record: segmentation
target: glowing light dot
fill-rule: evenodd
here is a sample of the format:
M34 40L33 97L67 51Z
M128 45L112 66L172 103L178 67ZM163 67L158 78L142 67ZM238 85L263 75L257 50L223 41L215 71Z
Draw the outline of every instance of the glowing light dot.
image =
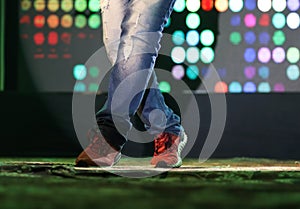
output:
M242 91L242 87L240 83L236 81L233 81L229 86L229 92L234 93L241 93Z
M288 49L287 52L287 59L290 63L294 64L298 62L300 58L300 54L299 49L295 47L292 47Z
M176 32L175 30L172 36L172 40L175 45L182 45L185 41L185 37L184 39L185 35L184 32L180 30L176 30Z
M188 44L188 45L192 46L196 46L199 42L199 38L200 39L198 31L194 30L190 30L190 32L189 30L186 36L186 40Z
M298 13L290 13L287 17L287 24L289 28L294 30L299 28L300 22L300 18Z
M186 25L191 29L195 29L199 27L200 23L200 16L196 13L189 13L186 17Z
M286 22L286 19L284 14L281 13L277 13L273 15L272 20L273 26L277 29L281 29L285 26Z
M188 11L193 12L197 12L200 8L200 0L186 0L186 7Z
M186 73L187 77L191 80L195 80L199 75L199 70L197 66L193 65L192 65L188 67Z
M297 11L299 9L300 5L300 1L298 0L288 0L287 3L287 5L290 11Z
M229 7L232 12L240 12L243 8L243 0L229 0Z
M87 67L86 69L85 65L76 65L73 70L73 74L75 79L78 80L84 80L86 78L87 74Z
M214 42L215 39L214 34L211 30L207 29L205 31L204 29L201 33L200 37L202 45L207 46L211 46Z
M271 57L271 52L269 48L263 47L260 49L259 48L258 54L258 58L260 62L264 63L268 63L270 61Z
M272 1L270 0L258 0L257 2L257 6L260 11L262 12L266 12L270 11L270 10L272 6Z
M185 70L183 66L181 65L177 65L173 66L172 70L172 74L173 76L176 80L180 80L184 77L185 73Z
M228 85L224 82L221 81L216 83L214 91L217 93L227 93L228 91Z
M170 93L171 91L171 87L169 83L165 81L163 81L159 83L159 88L161 92L163 92Z
M174 63L178 63L176 64L182 63L184 62L186 55L186 53L183 47L175 47L173 49L172 48L171 57Z
M175 12L180 12L184 11L184 10L186 6L185 2L187 1L184 0L176 0L176 1L173 8Z
M294 81L299 79L300 75L299 67L296 65L292 65L288 67L286 72L287 76L289 79Z
M228 10L228 5L229 7L228 3L228 0L216 0L215 3L215 7L218 12L224 12Z
M263 93L267 93L271 92L271 88L269 83L267 82L263 82L259 84L258 87L258 92Z
M191 47L187 49L186 56L188 62L191 63L195 63L199 61L199 49L196 47Z
M272 57L275 63L282 63L285 59L285 52L283 48L281 47L276 47L272 52Z
M214 58L214 52L212 48L208 47L205 47L201 49L200 57L202 62L207 64L213 62Z
M272 3L273 9L277 12L281 12L285 10L287 5L286 0L273 0Z

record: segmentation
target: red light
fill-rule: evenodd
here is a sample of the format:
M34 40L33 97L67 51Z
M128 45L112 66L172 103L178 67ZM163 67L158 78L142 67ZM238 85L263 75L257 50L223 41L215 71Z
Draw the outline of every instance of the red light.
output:
M205 11L209 11L213 9L213 0L202 0L202 1L201 5L203 10Z
M36 33L34 36L34 41L36 45L40 45L44 44L45 40L45 37L43 33Z
M61 33L61 38L62 42L68 45L72 44L71 43L71 34L69 33L63 33L62 35Z
M30 24L30 16L28 15L24 15L26 16L22 16L20 19L20 24Z
M45 17L41 15L37 15L36 17L35 15L34 22L35 27L40 28L42 28L45 24Z
M48 41L49 45L56 45L58 42L58 36L57 32L50 32L48 35Z
M263 14L261 15L263 16L261 16L259 21L259 25L266 27L270 25L270 18L269 14L265 14L267 13Z

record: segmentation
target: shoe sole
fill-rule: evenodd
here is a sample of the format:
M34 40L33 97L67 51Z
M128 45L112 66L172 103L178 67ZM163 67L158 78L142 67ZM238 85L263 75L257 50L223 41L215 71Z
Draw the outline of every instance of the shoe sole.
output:
M182 165L182 161L181 154L182 150L183 150L187 143L187 138L188 138L185 132L184 131L181 137L180 142L178 146L178 150L177 155L178 160L175 164L169 165L164 161L159 161L156 165L155 167L158 168L178 168Z

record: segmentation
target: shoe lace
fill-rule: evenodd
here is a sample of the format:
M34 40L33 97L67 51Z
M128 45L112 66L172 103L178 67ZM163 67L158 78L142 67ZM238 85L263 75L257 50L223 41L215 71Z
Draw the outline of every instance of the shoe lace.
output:
M168 152L172 152L172 151L175 147L173 146L175 139L172 138L170 134L166 133L162 133L156 138L154 142L155 144L155 149L154 154L157 155L161 154L162 153Z

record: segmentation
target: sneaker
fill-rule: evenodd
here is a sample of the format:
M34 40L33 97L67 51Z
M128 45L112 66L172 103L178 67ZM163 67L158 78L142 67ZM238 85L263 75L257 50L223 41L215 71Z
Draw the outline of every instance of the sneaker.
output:
M173 168L177 168L181 166L182 164L181 153L187 142L187 136L184 131L182 131L179 136L173 134L167 133L162 133L157 136L154 140L155 150L154 155L151 161L151 164L156 166L154 167Z
M121 156L121 152L117 150L110 146L103 136L101 135L99 130L91 129L88 134L88 138L89 138L91 142L77 158L75 162L75 166L79 167L98 166L112 166L114 165L120 160Z

